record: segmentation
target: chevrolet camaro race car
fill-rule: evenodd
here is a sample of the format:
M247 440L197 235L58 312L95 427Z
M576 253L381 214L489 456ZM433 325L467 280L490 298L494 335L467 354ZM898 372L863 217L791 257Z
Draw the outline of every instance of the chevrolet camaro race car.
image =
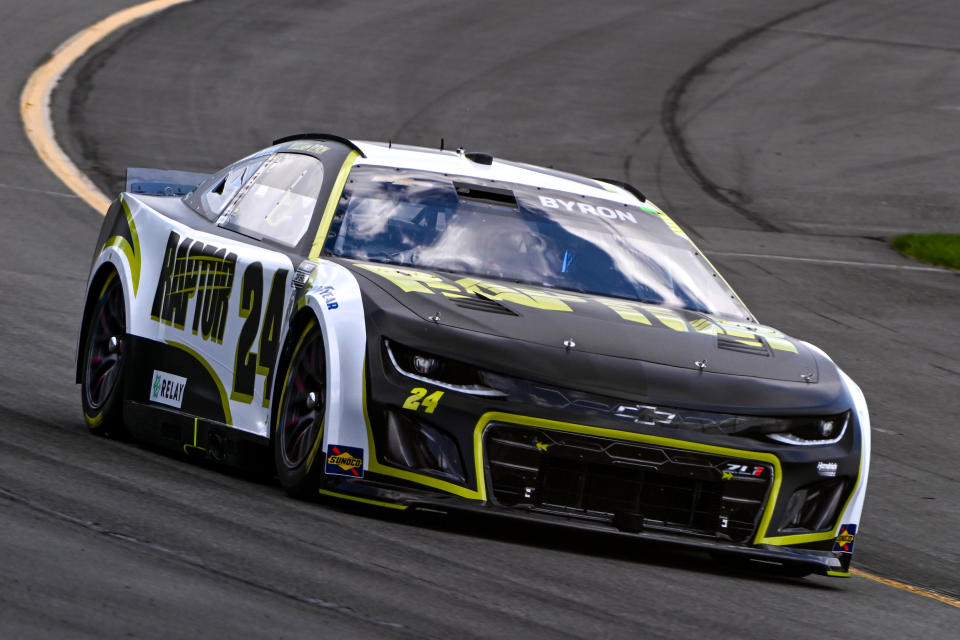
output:
M787 572L847 576L867 485L870 442L869 417L862 392L820 349L760 324L678 225L631 186L468 153L362 142L320 133L284 138L210 176L135 169L105 218L88 279L76 365L84 414L92 432L118 434L240 467L271 463L284 489L296 496L332 496L386 507L484 511L702 547L715 555L774 563Z

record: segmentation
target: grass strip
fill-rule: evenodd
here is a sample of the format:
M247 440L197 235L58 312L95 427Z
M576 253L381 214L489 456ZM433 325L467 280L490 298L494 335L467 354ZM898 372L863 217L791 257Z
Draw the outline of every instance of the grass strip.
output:
M960 234L935 233L931 234L906 234L895 237L891 242L893 248L903 254L923 262L955 269L960 269Z

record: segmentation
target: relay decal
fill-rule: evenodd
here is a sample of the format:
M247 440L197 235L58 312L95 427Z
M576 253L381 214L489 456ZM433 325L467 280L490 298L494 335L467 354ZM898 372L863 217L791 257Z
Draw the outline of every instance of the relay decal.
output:
M162 371L154 370L151 387L150 396L150 401L160 403L177 408L181 408L183 399L183 395L187 381L185 377L175 375Z
M326 459L325 474L340 475L351 477L363 477L363 457L364 453L362 448L339 445L329 445Z

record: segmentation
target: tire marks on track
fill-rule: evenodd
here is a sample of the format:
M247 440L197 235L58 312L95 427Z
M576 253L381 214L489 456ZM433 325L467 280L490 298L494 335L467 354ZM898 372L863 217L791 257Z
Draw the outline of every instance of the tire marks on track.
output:
M780 232L789 230L783 223L776 224L767 219L762 213L745 205L737 192L724 187L710 179L697 162L684 134L684 127L679 118L683 99L694 80L705 73L711 63L736 49L745 43L778 26L803 15L811 13L836 2L836 0L822 0L809 6L788 13L747 30L723 43L703 56L674 82L664 96L661 112L661 126L677 160L684 170L708 196L735 211L762 230L770 232Z

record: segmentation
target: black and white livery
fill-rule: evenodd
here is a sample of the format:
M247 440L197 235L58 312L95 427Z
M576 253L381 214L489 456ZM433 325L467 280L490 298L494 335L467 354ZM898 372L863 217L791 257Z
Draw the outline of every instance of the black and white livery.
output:
M760 324L678 225L631 186L496 159L486 154L431 150L309 134L286 138L209 176L130 169L126 187L105 218L89 277L76 366L85 417L93 432L117 433L241 467L271 464L285 489L296 496L331 496L399 509L423 507L487 511L697 546L719 555L780 563L788 572L847 576L867 485L870 443L869 417L862 392L820 349Z

